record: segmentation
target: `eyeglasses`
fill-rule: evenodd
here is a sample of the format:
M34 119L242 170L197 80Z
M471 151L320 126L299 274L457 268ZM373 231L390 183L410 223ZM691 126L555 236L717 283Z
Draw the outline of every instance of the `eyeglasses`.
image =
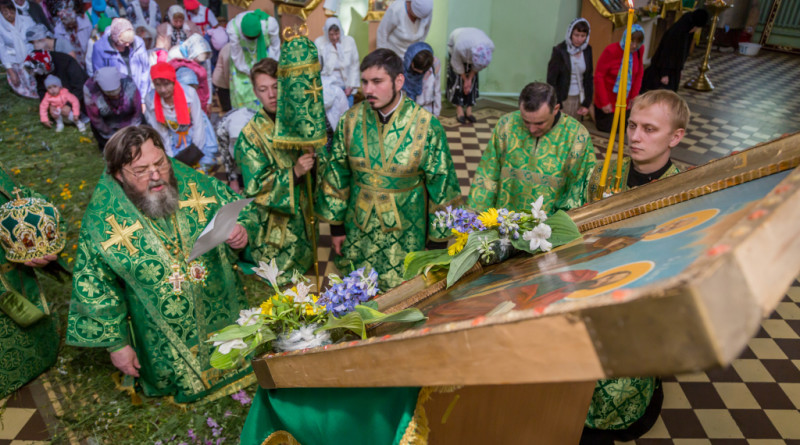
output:
M131 173L136 179L140 179L144 177L150 178L154 172L162 176L168 172L171 165L166 156L162 156L160 160L150 165L136 167L132 169L123 167L123 168Z

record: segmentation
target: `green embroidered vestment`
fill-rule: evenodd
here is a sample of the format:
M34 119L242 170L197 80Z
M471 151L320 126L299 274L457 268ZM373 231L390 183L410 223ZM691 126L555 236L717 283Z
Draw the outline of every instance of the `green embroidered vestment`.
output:
M325 157L316 202L317 215L333 225L344 225L347 237L342 248L342 256L335 259L336 266L342 271L368 266L379 272L379 288L384 292L402 283L404 257L408 252L423 250L427 241L444 241L450 235L448 230L433 226L434 211L460 202L460 190L443 127L436 118L406 97L385 125L378 120L377 113L366 101L352 107L340 120L330 152Z
M238 274L234 270L235 254L225 242L188 264L186 260L196 239L221 206L237 199L236 195L220 182L193 170L179 162L172 161L178 188L180 204L174 216L155 220L146 217L130 202L119 183L105 173L93 194L83 219L74 270L73 289L67 328L67 343L75 346L116 348L130 344L135 350L141 365L139 382L146 396L173 396L177 403L191 402L214 392L219 396L250 382L240 380L251 375L249 367L224 372L212 368L208 363L213 347L206 341L211 333L233 323L247 304ZM254 238L255 226L249 206L240 214L239 221L247 230L250 241Z
M602 163L598 163L595 168L586 191L586 203L596 201L595 197L599 184L600 178L602 171ZM620 185L620 191L625 191L629 189L627 183L631 165L631 158L628 156L624 156ZM612 156L607 174L606 185L606 190L610 190L614 187L616 180L615 176L617 163L616 156ZM667 170L659 179L662 179L680 173L678 167L673 164Z
M306 215L309 210L306 192L305 176L300 178L300 184L295 184L293 166L302 154L301 150L287 149L276 149L272 143L274 124L262 108L243 129L235 146L235 158L242 171L245 196L255 198L256 208L259 224L258 234L250 243L253 260L268 262L274 258L279 268L286 272L278 278L285 284L291 278L293 269L303 274L311 266L313 259L309 228L306 222Z
M50 315L48 307L33 268L17 263L8 262L5 258L5 252L0 246L0 298L4 298L8 292L17 292L47 315L28 327L22 327L0 309L0 385L0 400L12 393L53 365L56 359L60 342L54 318ZM14 197L12 191L17 187L21 190L20 197L44 197L23 186L17 186L5 171L0 167L0 205L4 204Z
M544 197L543 209L550 215L558 210L567 210L582 206L585 202L585 190L596 160L594 150L589 133L577 120L563 113L546 134L538 138L533 137L524 124L519 111L515 111L500 118L493 131L492 136L485 150L474 177L467 202L468 207L478 212L493 208L505 208L518 212L530 210L530 206L540 195Z

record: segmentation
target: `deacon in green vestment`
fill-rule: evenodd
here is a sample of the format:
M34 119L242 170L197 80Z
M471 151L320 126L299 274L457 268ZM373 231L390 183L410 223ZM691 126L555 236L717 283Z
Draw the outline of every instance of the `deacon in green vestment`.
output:
M653 181L680 173L670 160L671 149L682 140L690 118L689 107L680 96L669 90L653 90L636 97L632 103L630 116L628 120L627 135L631 155L623 158L620 190L624 191ZM582 443L612 443L616 440L628 442L638 438L649 430L658 418L663 398L663 392L660 380L655 377L627 377L623 378L599 380L596 385L585 423ZM602 166L598 164L587 191L587 199L596 200ZM608 190L615 185L616 159L611 159L606 185Z
M279 276L279 284L285 284L292 276L292 270L304 274L313 261L313 251L306 216L309 208L304 175L308 174L314 165L314 153L303 154L299 149L276 148L273 143L277 102L277 62L271 59L262 59L251 70L253 88L263 107L243 129L235 145L235 158L242 171L245 196L254 198L260 227L259 232L251 246L251 254L254 260L268 262L274 258L281 271L288 272Z
M317 216L331 223L333 249L339 255L334 261L341 272L368 266L378 271L380 290L385 291L402 283L404 257L408 252L422 250L428 241L442 245L449 235L448 231L433 224L434 212L460 202L460 190L443 127L434 116L403 95L401 91L404 82L402 60L390 50L380 49L369 54L361 64L362 84L366 100L350 109L339 122L330 153L326 156L316 201Z
M531 204L543 195L543 209L549 214L582 206L585 202L585 190L596 160L591 138L586 128L572 117L561 112L553 87L547 84L535 82L526 86L522 91L519 101L520 110L501 117L495 127L491 138L484 152L471 185L467 206L478 213L491 208L504 208L516 212L529 211Z
M67 343L76 346L109 348L112 363L126 375L136 377L146 396L173 396L176 403L191 402L213 393L215 397L230 393L254 381L249 367L220 371L210 367L209 360L214 347L206 341L211 333L233 323L247 304L235 263L238 250L244 248L257 229L247 207L241 214L227 241L192 261L187 259L199 235L223 205L236 200L237 196L222 183L167 157L158 133L149 126L132 126L119 131L110 140L104 152L107 168L93 194L83 219L74 271L73 290L67 329Z
M60 340L56 328L56 322L51 315L46 301L33 267L40 267L56 259L54 255L23 263L8 262L4 248L0 247L0 352L0 399L4 398L21 387L53 365L56 359ZM14 191L19 191L19 197L36 197L44 200L44 197L23 186L17 186L3 168L0 166L0 206L15 198ZM24 299L36 309L23 309L13 303L13 297ZM44 316L35 321L35 313ZM61 229L63 238L65 230L62 222ZM6 312L16 311L12 315Z

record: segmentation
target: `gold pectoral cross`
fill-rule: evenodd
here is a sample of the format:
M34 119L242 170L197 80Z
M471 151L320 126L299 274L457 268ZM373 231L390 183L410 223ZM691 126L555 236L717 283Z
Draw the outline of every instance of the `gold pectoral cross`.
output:
M198 213L198 222L203 223L207 221L205 211L208 210L208 204L217 203L216 197L206 197L204 194L197 191L197 185L194 181L187 184L191 190L190 197L186 200L178 202L180 208L190 207Z
M185 275L180 272L180 264L174 264L171 266L173 273L167 277L169 282L173 287L173 293L179 296L182 292L182 283L186 280Z
M112 215L105 219L111 226L111 231L107 231L104 233L111 235L109 239L101 243L101 246L105 252L110 247L115 245L119 248L120 244L127 248L130 255L135 255L139 251L130 241L138 238L133 236L133 233L143 228L140 221L137 220L133 225L126 227L120 226L114 215Z

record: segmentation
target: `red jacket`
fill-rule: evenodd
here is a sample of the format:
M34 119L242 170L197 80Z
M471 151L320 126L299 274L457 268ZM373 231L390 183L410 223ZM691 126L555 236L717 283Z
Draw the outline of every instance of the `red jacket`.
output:
M612 43L604 49L599 59L595 70L594 81L594 104L597 108L601 108L609 104L613 106L616 104L616 94L613 90L621 64L623 56L623 50L619 43ZM643 66L642 59L644 51L644 44L633 55L633 61L632 72L631 87L627 97L627 106L630 107L631 101L639 94L642 83L643 73ZM621 78L621 82L627 81Z

